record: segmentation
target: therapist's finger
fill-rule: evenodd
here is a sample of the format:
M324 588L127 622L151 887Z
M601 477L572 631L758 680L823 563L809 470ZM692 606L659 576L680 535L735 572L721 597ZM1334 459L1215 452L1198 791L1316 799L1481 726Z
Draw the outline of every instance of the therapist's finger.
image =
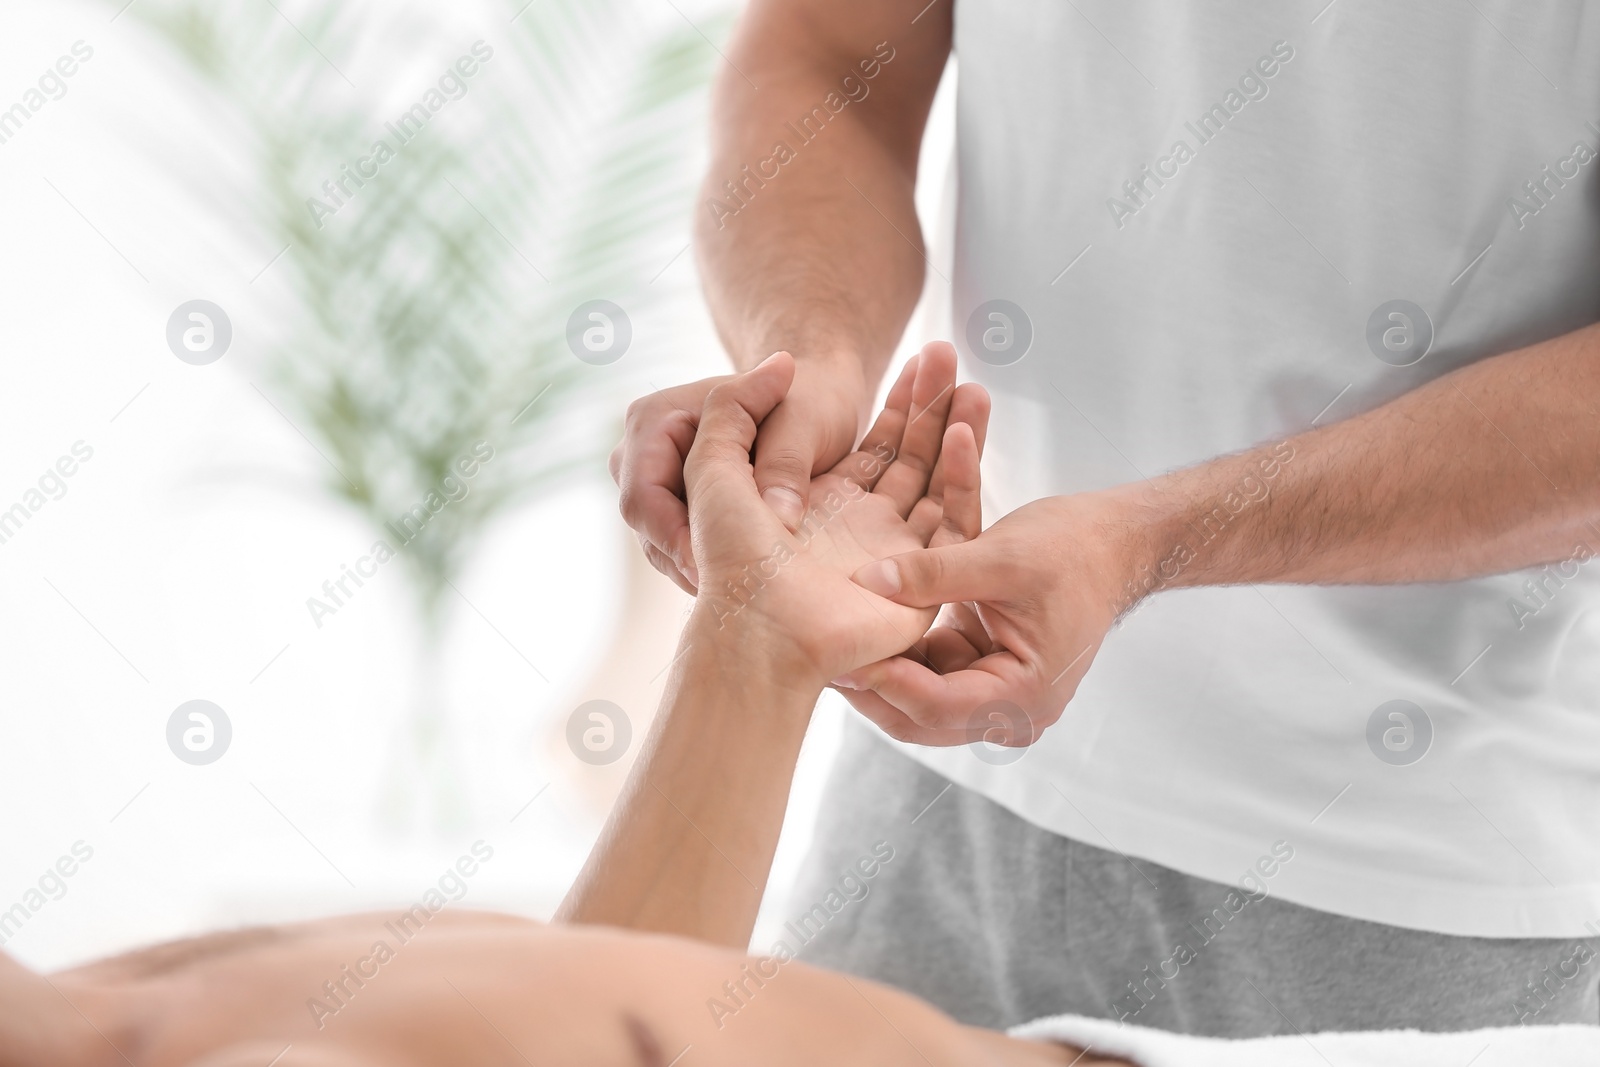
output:
M995 647L981 627L970 627L960 618L941 619L900 656L928 665L936 674L944 675L967 669L979 660L995 651Z
M647 430L630 426L629 435L612 455L612 474L619 487L619 509L627 524L638 532L643 543L656 547L671 569L686 573L694 581L687 512L684 500L684 462L695 438L696 420L689 412L669 409L665 415L654 418ZM674 579L656 556L650 561Z
M915 653L906 653L909 658L920 658L940 674L948 674L969 668L990 651L974 644L969 635L954 627L945 625L936 625L919 641Z
M692 596L696 595L697 591L696 587L685 574L678 564L655 546L641 539L641 544L648 561L658 570L667 576L682 590ZM693 563L692 552L688 552L687 561L692 573Z
M949 747L981 739L981 731L947 730L922 726L870 690L857 691L841 689L839 691L855 710L894 740L927 747Z
M935 622L928 633L941 633L947 630L953 631L980 650L980 654L986 655L996 650L996 646L985 628L973 602L953 602L942 606Z
M665 485L639 485L630 496L629 522L637 522L641 544L656 554L646 553L652 563L675 580L679 577L687 578L690 590L697 581L686 505L683 499ZM679 573L673 576L664 566Z
M866 564L851 576L856 583L870 592L908 606L931 607L964 601L996 601L1028 591L1028 561L1018 558L1011 543L988 532L967 541L904 553Z
M1030 705L1031 673L1011 652L1001 651L975 661L969 668L945 674L938 673L915 659L895 656L850 672L833 683L840 688L871 689L922 726L947 729L961 727L984 705L1003 700L1025 708Z

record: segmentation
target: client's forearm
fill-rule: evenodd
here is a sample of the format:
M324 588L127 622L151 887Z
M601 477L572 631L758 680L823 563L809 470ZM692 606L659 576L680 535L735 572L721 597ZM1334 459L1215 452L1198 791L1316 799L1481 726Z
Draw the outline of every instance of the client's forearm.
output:
M785 659L783 642L760 637L732 626L718 630L715 621L696 611L685 631L659 714L623 792L583 870L557 912L557 921L602 924L688 936L741 949L747 946L780 831L796 759L821 685Z

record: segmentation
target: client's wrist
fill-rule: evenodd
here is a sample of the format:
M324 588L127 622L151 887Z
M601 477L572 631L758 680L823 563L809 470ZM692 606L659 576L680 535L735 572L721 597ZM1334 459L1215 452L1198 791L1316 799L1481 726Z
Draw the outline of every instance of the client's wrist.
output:
M733 611L712 596L703 595L698 599L681 636L678 656L684 659L694 658L702 669L715 670L728 679L743 679L749 684L770 687L814 703L831 677L825 669L814 662L800 644L756 611Z

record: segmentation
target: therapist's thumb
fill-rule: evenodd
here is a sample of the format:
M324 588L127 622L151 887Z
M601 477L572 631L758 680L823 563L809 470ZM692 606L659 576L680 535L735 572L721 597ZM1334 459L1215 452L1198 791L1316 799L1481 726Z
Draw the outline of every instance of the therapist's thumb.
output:
M852 576L856 583L869 591L907 606L928 607L957 602L990 600L1009 594L1008 581L1012 568L1000 554L986 544L981 536L976 539L939 548L919 550L891 557L865 565Z

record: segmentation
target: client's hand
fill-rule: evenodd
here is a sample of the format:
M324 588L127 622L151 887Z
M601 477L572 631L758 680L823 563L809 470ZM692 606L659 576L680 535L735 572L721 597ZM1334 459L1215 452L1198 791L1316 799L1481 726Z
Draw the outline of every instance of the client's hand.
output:
M980 528L978 463L989 410L987 394L977 385L955 386L955 352L947 343L932 343L911 361L889 393L885 407L858 449L811 483L809 512L792 534L759 497L749 456L760 422L781 402L795 374L792 358L782 353L711 390L684 469L693 549L700 582L696 611L707 611L721 628L735 627L793 651L793 667L818 686L843 673L912 647L934 620L936 608L904 606L864 590L849 577L868 562L902 552L957 543L977 535Z

